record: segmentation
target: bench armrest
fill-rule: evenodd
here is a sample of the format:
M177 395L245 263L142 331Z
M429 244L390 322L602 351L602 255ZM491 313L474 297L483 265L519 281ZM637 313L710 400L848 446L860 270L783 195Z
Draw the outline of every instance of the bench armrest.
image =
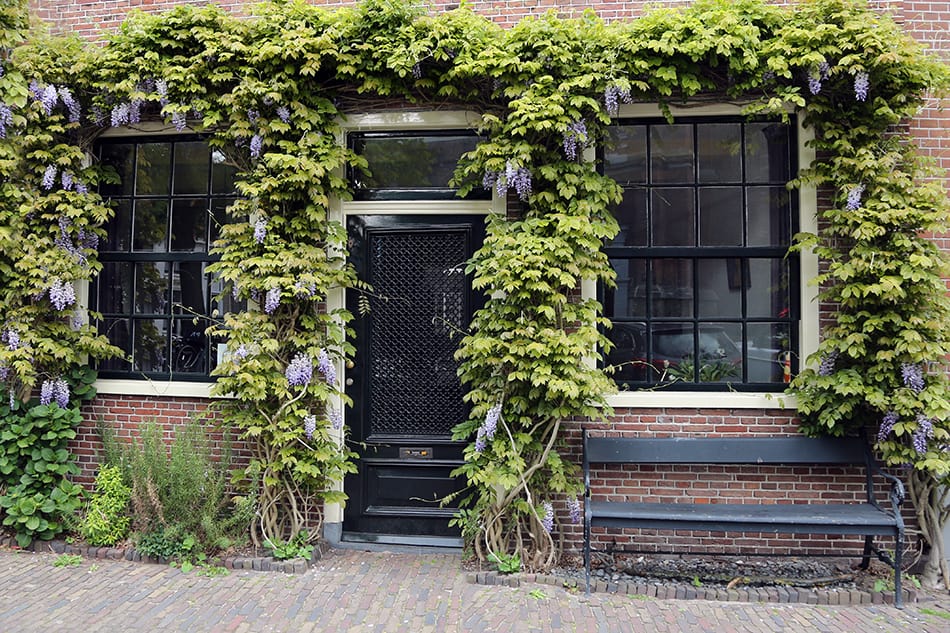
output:
M889 495L892 505L896 513L903 503L906 497L905 487L900 479L895 476L885 472L879 471L881 475L891 482L891 487Z

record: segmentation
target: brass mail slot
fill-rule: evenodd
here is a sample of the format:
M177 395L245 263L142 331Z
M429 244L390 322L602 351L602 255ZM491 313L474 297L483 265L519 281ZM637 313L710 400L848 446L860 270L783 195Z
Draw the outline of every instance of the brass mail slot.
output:
M432 459L432 449L429 447L415 448L401 447L399 453L400 459Z

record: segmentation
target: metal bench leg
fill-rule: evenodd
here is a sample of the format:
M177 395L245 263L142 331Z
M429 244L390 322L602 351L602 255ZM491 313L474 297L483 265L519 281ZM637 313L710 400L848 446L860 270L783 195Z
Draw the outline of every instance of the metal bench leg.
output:
M584 540L584 559L585 569L586 595L590 596L590 567L591 559L590 532L590 523L585 521Z
M873 536L867 535L865 539L865 543L861 563L859 567L860 569L865 570L869 568L870 558L872 551L873 540Z
M902 561L903 539L903 530L899 531L896 539L894 567L895 569L895 607L899 609L903 609L902 574Z

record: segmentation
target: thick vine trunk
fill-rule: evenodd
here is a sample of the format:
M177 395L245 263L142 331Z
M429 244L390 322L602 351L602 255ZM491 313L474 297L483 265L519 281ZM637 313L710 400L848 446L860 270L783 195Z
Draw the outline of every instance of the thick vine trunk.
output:
M943 529L950 517L950 487L946 478L937 479L927 472L914 470L908 479L908 488L915 510L920 530L925 543L929 548L929 557L926 561L919 580L923 586L933 588L943 587L950 588L950 572L946 558L946 545L943 538Z

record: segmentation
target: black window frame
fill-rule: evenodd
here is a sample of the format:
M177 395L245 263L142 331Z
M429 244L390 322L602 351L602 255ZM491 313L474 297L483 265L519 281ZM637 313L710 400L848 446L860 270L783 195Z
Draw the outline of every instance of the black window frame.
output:
M692 183L654 183L651 174L651 126L669 125L669 121L655 117L626 117L615 119L611 126L645 126L647 152L644 156L647 184L622 185L625 191L642 187L647 188L646 205L650 209L650 191L654 188L693 189L694 246L655 246L651 244L636 246L605 245L605 253L610 260L645 261L649 278L651 262L670 259L691 260L692 303L691 316L655 316L651 314L653 300L644 300L646 315L618 317L608 310L608 296L611 290L602 283L598 284L598 298L614 328L601 330L609 337L618 326L643 326L644 333L641 339L647 360L654 358L654 326L658 324L692 324L693 358L702 356L700 341L704 324L737 324L744 333L736 344L741 355L740 375L733 380L701 382L698 363L693 370L693 381L649 379L652 371L655 378L658 371L647 369L643 380L614 378L621 392L656 388L684 392L778 392L786 390L789 377L796 373L800 364L801 280L801 257L790 249L794 236L800 229L800 197L797 189L789 189L788 244L768 246L748 246L748 213L742 213L742 246L700 246L699 190L703 187L734 186L742 188L742 207L747 210L748 187L786 185L787 182L748 180L745 157L741 161L741 178L737 181L701 181L699 175L699 136L695 129L705 124L740 124L742 145L745 149L746 125L754 123L783 123L779 119L735 116L683 116L675 118L674 125L693 125ZM712 259L736 261L739 282L744 289L749 281L749 261L755 259L780 260L785 263L787 274L787 312L785 316L749 316L745 291L741 293L741 311L738 317L700 316L700 263ZM787 351L772 360L783 369L783 382L748 381L750 337L746 332L747 324L785 325L788 336ZM788 181L796 177L799 166L797 130L793 120L785 123L788 131ZM598 147L597 156L600 172L606 174L605 146ZM653 232L651 209L646 230ZM602 361L601 367L611 363Z
M210 253L213 241L219 233L214 222L223 223L229 216L224 211L240 196L234 187L233 173L230 179L231 187L227 192L215 192L215 148L209 145L207 135L153 135L143 134L99 138L94 145L94 156L101 161L105 146L132 145L131 175L133 179L130 192L113 192L107 184L100 185L100 192L108 203L115 205L127 202L129 206L128 244L124 250L109 250L111 234L99 244L98 258L104 269L90 285L90 308L100 314L99 328L101 333L109 337L111 328L119 321L127 321L127 353L134 354L136 346L136 327L148 321L164 321L164 352L166 371L155 371L136 368L135 360L127 357L100 362L98 369L99 377L109 379L160 380L209 383L217 379L210 375L217 363L217 343L204 333L214 309L224 312L218 305L214 279L204 271L205 267L219 259ZM208 148L207 182L204 193L175 193L176 147L181 144L203 142ZM173 250L174 201L202 202L208 216L203 230L204 250ZM167 193L137 193L139 146L168 143L171 147L168 165ZM135 205L140 201L166 203L164 250L135 250ZM161 311L137 311L138 264L166 264L168 278L165 293L167 307ZM105 267L114 264L129 264L129 296L121 302L126 304L123 311L103 311L100 288ZM182 303L175 301L175 272L182 265L197 266L200 273L203 310L184 308ZM186 365L197 363L198 371L178 370L175 364ZM176 335L181 324L190 331L188 335ZM106 228L111 231L114 226L111 222ZM220 210L220 215L215 216L213 210Z

